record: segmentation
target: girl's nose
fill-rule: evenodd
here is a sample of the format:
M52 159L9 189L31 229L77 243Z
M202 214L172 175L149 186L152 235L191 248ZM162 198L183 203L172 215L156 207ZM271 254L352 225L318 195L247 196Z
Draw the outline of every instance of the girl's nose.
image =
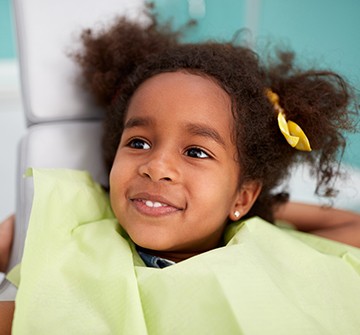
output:
M148 160L139 167L139 174L144 177L148 178L155 182L162 181L176 181L178 177L179 173L179 167L178 163L175 158L168 154L163 153L161 154L157 154L151 155Z

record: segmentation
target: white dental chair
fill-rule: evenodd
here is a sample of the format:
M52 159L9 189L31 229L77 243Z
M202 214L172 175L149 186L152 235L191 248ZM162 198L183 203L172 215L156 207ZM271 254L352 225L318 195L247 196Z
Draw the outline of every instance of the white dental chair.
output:
M68 55L70 50L77 50L81 31L108 22L118 15L140 16L140 10L143 0L79 0L71 1L23 0L13 0L17 34L23 104L28 129L19 146L17 178L17 196L15 234L9 267L10 269L20 262L31 208L33 191L31 178L23 178L22 176L28 167L49 168L68 168L88 170L100 184L107 185L107 178L102 161L100 145L102 129L101 124L102 112L94 103L89 95L79 85L79 68ZM0 285L0 300L15 300L16 288L5 279Z

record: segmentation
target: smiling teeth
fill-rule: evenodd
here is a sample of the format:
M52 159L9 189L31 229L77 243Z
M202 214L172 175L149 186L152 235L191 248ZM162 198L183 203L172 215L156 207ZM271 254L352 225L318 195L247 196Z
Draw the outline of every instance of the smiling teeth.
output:
M159 202L153 202L149 200L148 200L146 201L145 202L146 206L151 207L157 208L159 207L166 206L166 205Z

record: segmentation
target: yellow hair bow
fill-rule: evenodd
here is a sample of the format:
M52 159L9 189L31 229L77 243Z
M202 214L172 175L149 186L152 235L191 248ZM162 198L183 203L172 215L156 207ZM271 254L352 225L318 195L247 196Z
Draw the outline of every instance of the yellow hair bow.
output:
M273 105L275 110L278 114L278 124L281 132L284 136L288 143L293 147L298 150L305 151L311 151L310 143L307 137L299 125L292 121L286 121L284 109L280 106L279 101L279 96L271 90L267 88L266 93L268 98Z

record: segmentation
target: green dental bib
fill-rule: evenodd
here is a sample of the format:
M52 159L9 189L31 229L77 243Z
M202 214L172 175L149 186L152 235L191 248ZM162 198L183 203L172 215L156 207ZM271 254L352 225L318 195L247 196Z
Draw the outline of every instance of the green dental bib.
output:
M132 334L174 335L225 334L275 335L344 334L360 334L360 250L338 243L300 233L282 230L258 218L231 225L226 232L226 246L197 256L163 269L148 268L144 266L134 247L113 216L106 193L84 172L65 170L33 170L34 186L34 200L21 269L21 280L17 296L13 330L14 334L48 335L65 334Z

